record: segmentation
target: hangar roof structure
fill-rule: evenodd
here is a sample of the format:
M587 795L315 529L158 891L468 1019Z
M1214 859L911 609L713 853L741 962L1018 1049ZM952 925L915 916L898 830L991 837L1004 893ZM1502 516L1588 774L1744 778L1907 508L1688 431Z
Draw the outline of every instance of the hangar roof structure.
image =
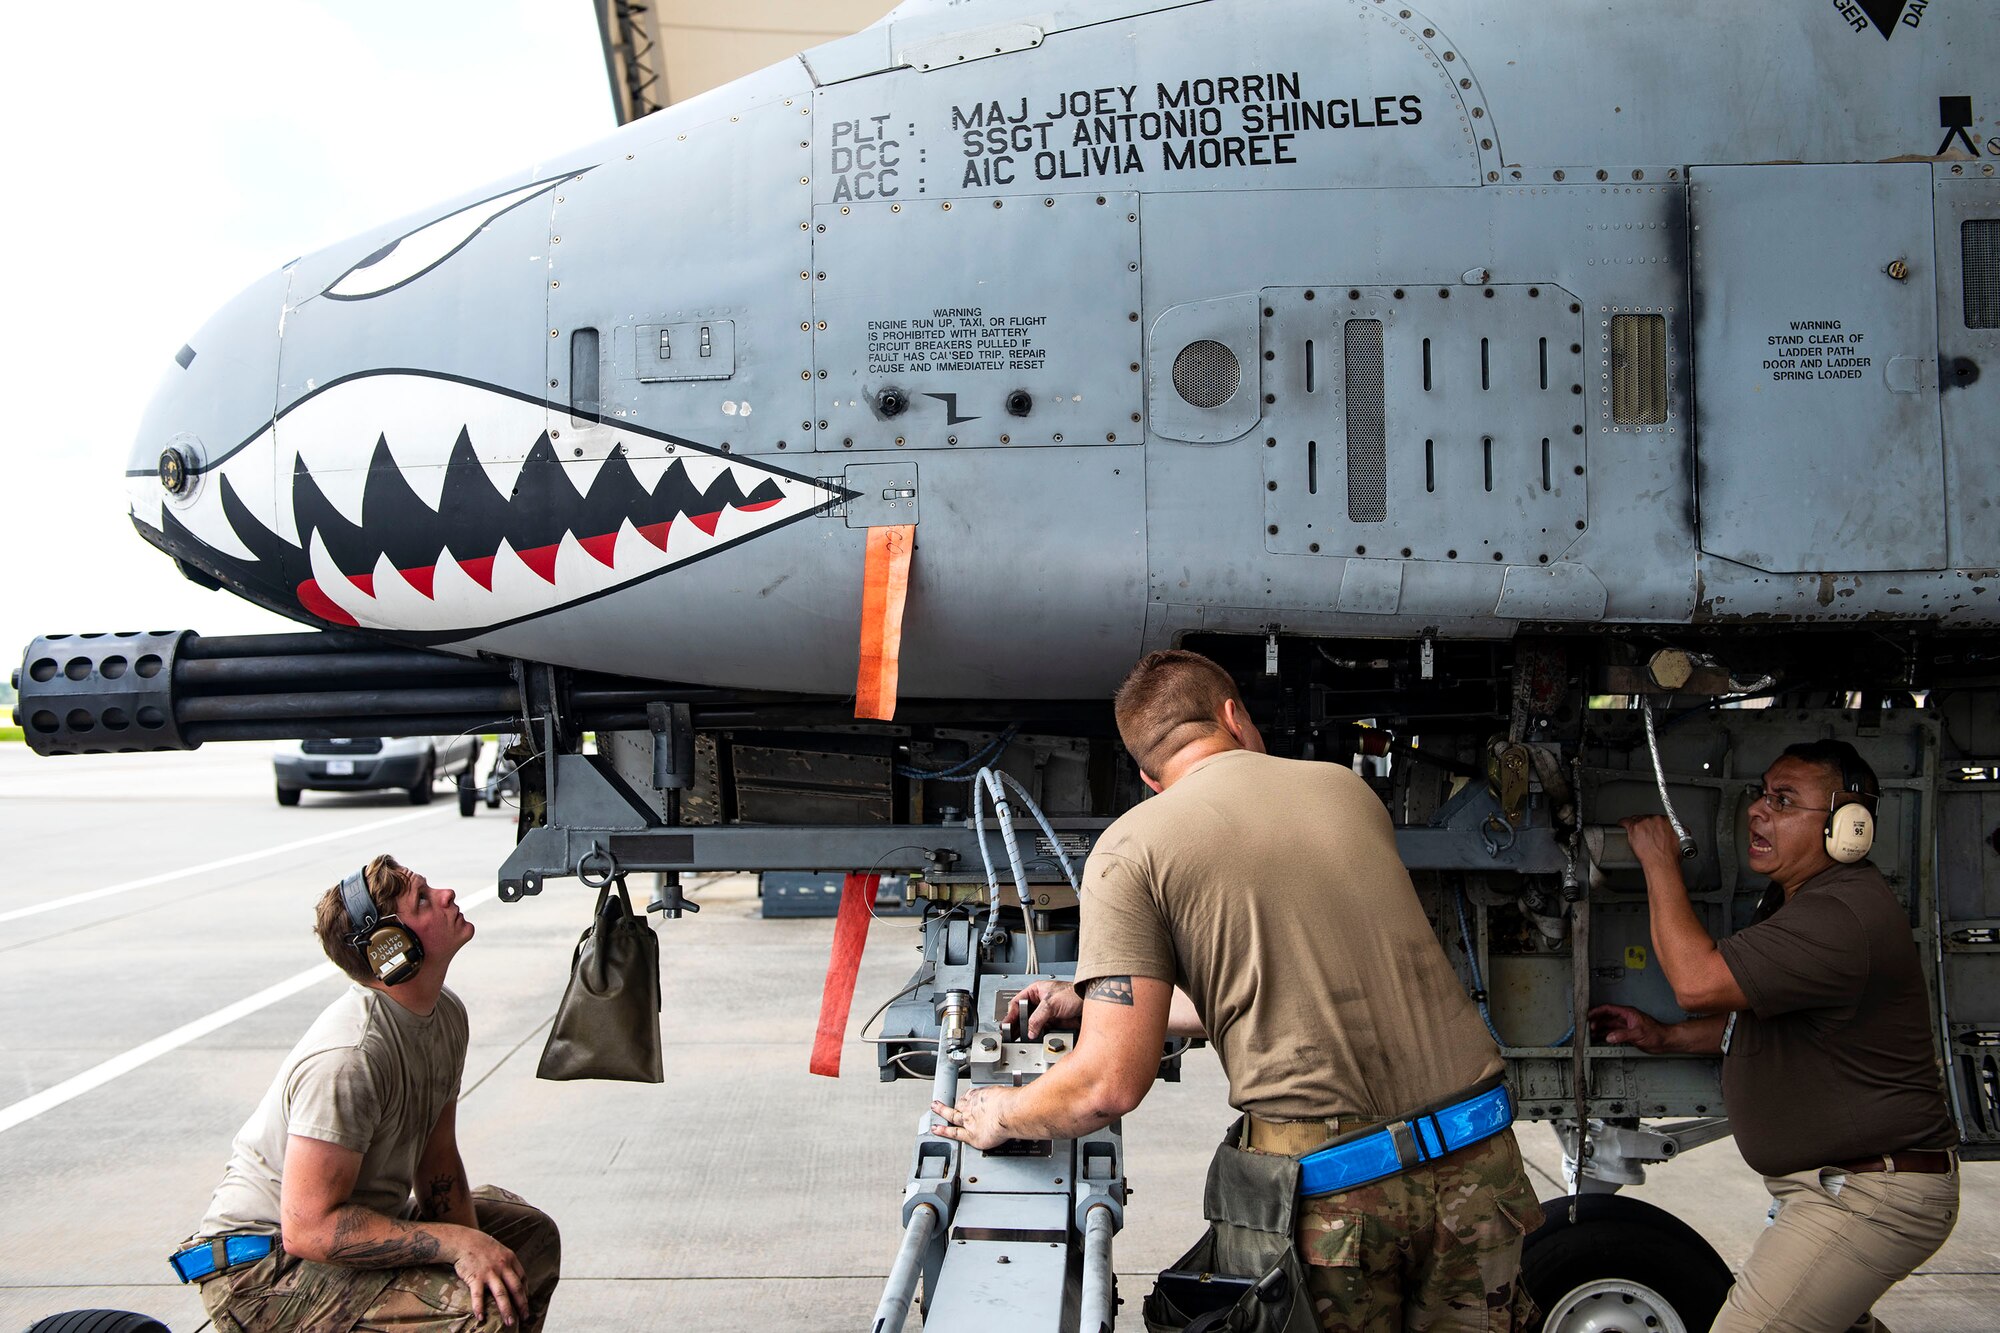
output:
M850 34L876 21L894 7L894 0L590 0L596 12L617 119L621 125L830 40Z

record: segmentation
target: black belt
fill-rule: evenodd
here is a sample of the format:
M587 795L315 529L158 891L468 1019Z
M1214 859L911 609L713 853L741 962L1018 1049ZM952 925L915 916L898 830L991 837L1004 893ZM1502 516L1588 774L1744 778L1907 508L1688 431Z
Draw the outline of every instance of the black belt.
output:
M278 1238L269 1234L240 1233L201 1240L170 1256L169 1262L181 1282L187 1283L253 1263L267 1256L276 1247Z
M1944 1174L1954 1169L1953 1153L1941 1150L1908 1150L1901 1152L1872 1156L1841 1163L1832 1164L1822 1169L1850 1174L1871 1172L1894 1173Z

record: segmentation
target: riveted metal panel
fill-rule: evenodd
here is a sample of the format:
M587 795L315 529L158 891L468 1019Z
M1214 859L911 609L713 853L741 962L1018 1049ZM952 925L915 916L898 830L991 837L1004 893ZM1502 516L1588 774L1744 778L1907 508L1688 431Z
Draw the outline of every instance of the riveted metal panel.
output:
M1278 553L1537 565L1553 562L1586 523L1584 421L1582 318L1574 296L1554 284L1351 287L1336 285L1264 290L1263 307L1263 464L1267 550Z
M812 398L803 376L810 361L809 284L802 277L810 261L807 119L804 93L754 106L730 104L713 118L634 146L557 191L547 243L548 398L556 405L550 419L566 444L598 457L618 435L565 410L571 402L569 338L575 328L598 329L603 425L635 425L739 453L805 452L810 447L801 428ZM671 244L648 238L671 215ZM661 357L663 333L672 356Z
M1139 439L1141 326L1137 195L1120 194L829 204L814 210L815 442L820 450L981 447L1129 442Z
M1695 380L1699 387L1698 483L1702 550L1769 572L1938 569L1945 564L1944 467L1935 378L1937 323L1931 171L1925 163L1873 165L1720 167L1691 171L1690 213L1695 231L1693 275L1696 313ZM1839 218L1839 225L1816 226L1808 245L1782 219ZM1912 276L1901 281L1889 270L1900 261Z
M1984 310L1983 298L1974 300L1978 277L1963 273L1968 227L2000 229L2000 180L1941 178L1935 190L1937 279L1939 310L1939 400L1945 464L1945 532L1949 565L1961 569L1986 570L2000 568L2000 447L2000 328L1977 326L1972 319Z

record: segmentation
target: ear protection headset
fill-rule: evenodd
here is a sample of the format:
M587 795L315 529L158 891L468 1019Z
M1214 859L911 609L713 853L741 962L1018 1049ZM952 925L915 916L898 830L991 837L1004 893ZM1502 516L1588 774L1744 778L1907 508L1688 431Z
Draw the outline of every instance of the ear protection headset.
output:
M380 915L367 889L365 867L343 878L340 890L352 929L345 941L360 953L372 973L385 985L396 986L415 977L425 956L420 940L392 914Z
M1869 854L1874 840L1875 822L1870 804L1878 798L1866 792L1863 774L1851 765L1843 753L1840 760L1840 789L1833 793L1823 831L1825 851L1835 861L1844 865L1858 862Z

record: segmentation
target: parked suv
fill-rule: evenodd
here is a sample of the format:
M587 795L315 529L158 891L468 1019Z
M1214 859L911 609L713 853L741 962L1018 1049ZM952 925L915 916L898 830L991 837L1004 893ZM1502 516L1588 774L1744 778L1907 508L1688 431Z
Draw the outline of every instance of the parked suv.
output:
M299 804L303 790L372 790L400 788L406 790L412 805L430 802L436 779L450 777L469 788L479 752L479 739L472 736L312 739L278 743L274 757L277 802L284 807Z

